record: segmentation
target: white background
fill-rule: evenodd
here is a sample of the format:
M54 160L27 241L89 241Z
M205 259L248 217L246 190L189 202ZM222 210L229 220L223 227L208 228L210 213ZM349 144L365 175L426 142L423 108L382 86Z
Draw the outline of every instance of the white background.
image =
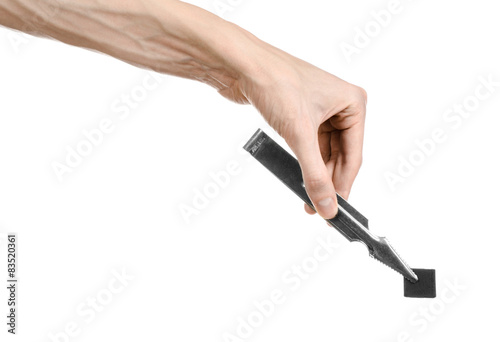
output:
M6 29L0 29L0 239L0 284L1 340L11 340L5 324L7 312L5 232L18 233L18 336L19 341L51 341L48 335L62 333L68 325L77 324L77 334L67 339L60 334L58 341L160 340L167 341L225 341L223 333L237 334L238 325L256 310L254 302L269 299L274 290L282 291L285 299L249 336L237 341L409 341L498 340L499 228L498 224L500 91L498 86L465 120L446 122L442 113L471 98L482 77L500 81L499 17L494 1L400 1L400 11L348 61L341 49L341 43L353 44L356 33L374 20L371 11L387 10L389 1L240 1L222 15L269 42L367 90L369 97L363 165L349 201L370 219L372 232L387 236L410 266L437 269L437 299L411 299L403 297L403 277L370 258L364 246L349 243L319 218L306 215L299 200L259 164L240 151L243 144L259 126L272 133L253 107L231 104L205 85L164 75L157 89L148 91L124 121L111 105L139 88L149 73L106 56L49 40L23 36ZM96 129L103 118L112 119L115 129L60 182L52 169L52 162L64 163L67 145L73 148L84 139L82 131ZM209 174L224 170L229 162L237 165L239 173L188 222L179 211L180 204L192 206L194 194L212 182ZM281 278L295 266L311 259L319 240L333 239L339 245L295 290ZM415 140L429 139L434 129L442 129L446 137L392 190L385 177L389 171L397 175L400 160L420 155ZM76 309L97 295L108 301L89 323ZM123 270L133 278L109 299L108 283ZM215 12L213 0L192 2ZM459 283L459 289L450 290L450 283Z

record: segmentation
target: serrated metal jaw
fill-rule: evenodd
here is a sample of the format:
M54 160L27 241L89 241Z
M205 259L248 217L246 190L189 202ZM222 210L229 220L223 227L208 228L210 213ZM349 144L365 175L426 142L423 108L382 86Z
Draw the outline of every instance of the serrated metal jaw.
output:
M411 282L414 283L418 281L418 277L413 271L399 255L395 250L390 244L387 238L381 236L376 243L372 244L371 248L369 248L370 256L396 271L401 274L407 279Z

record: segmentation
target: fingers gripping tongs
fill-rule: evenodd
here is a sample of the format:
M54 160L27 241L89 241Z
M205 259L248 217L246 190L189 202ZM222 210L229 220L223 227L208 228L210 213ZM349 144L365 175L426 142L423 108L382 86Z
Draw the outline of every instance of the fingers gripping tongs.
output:
M380 237L370 232L368 228L368 220L341 197L337 193L338 207L338 214L333 218L326 221L335 228L350 241L356 241L361 242L367 246L370 256L378 260L401 274L406 278L413 283L418 282L418 277L413 271L401 258L394 250L385 237ZM313 205L306 192L303 182L302 173L298 161L261 130L259 129L243 147L247 151L265 167L270 171L307 204L314 209Z

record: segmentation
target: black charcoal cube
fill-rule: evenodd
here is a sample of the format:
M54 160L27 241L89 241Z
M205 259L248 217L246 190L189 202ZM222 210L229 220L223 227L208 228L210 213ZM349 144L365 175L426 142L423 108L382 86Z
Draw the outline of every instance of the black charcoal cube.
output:
M436 288L435 269L412 269L417 276L419 280L415 283L410 282L408 279L404 278L404 297L421 298L436 298Z

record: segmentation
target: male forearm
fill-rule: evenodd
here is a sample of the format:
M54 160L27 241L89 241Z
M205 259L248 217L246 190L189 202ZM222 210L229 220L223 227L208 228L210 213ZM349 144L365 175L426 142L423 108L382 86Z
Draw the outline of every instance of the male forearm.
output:
M263 59L257 55L263 52L258 46L263 43L244 30L200 8L176 0L137 0L133 1L111 0L91 0L87 1L69 0L51 0L43 1L21 0L0 0L0 24L35 35L51 37L69 44L100 51L132 64L164 73L202 81L211 85L220 90L232 86L244 77L248 77L260 68L255 62Z
M318 213L325 218L332 218L336 213L335 186L343 197L347 197L361 163L366 101L366 91L289 54L261 41L241 28L197 7L175 0L0 0L0 24L38 35L49 36L67 43L100 51L132 64L148 68L165 73L202 81L218 89L220 94L238 103L250 103L256 107L266 120L286 141L296 155L302 169L305 188Z

